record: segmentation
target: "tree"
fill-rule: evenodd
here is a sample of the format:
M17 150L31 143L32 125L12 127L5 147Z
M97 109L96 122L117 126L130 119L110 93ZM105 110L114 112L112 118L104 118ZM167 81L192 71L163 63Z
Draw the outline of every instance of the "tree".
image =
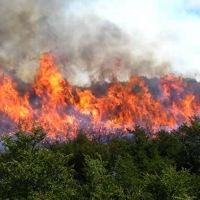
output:
M191 171L199 175L200 175L200 119L196 117L192 117L194 118L190 118L190 125L188 125L185 123L182 125L180 127L178 131L181 135L181 141L183 146L184 156L182 159L184 162L185 167L189 168Z
M192 199L193 198L192 193L193 187L192 189L193 181L192 174L191 176L188 170L182 169L183 170L177 172L175 168L175 167L170 166L166 166L161 172L160 174L145 174L145 191L147 199L158 200L162 199L163 200L170 200L172 199L177 200L182 198L183 200L187 195L188 199Z
M133 157L129 155L125 156L127 157L118 156L118 157L115 161L114 165L111 169L111 171L116 182L118 186L118 187L122 188L124 195L124 199L130 200L135 199L133 200L138 200L142 198L143 196L143 181L141 177L141 173L140 169L137 168L133 160Z
M41 128L34 128L31 134L27 134L23 132L19 131L13 136L9 136L3 137L3 144L5 148L5 152L1 154L0 161L0 198L3 199L73 199L76 193L75 184L72 178L73 174L73 170L67 166L70 155L67 156L59 152L53 152L48 149L42 147L41 144L45 137L45 133L43 132Z
M86 184L85 189L88 193L86 195L87 199L95 200L99 200L106 199L104 200L118 199L122 199L123 195L123 192L121 188L116 183L113 177L104 166L105 164L102 160L100 155L99 154L99 159L92 159L88 156L85 156L86 166L85 165L86 180Z

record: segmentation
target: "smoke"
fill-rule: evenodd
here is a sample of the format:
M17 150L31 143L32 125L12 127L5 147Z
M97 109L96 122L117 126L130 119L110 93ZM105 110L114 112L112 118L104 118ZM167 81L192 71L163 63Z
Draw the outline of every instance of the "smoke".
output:
M64 21L61 10L58 8L61 8L62 4L57 5L51 1L42 4L38 1L34 1L18 0L12 2L4 0L0 2L0 11L1 15L0 20L1 25L0 30L0 43L1 47L0 56L0 67L7 70L13 69L18 76L27 82L32 81L38 65L39 58L43 52L55 49L56 44L55 31L52 31L55 25L56 19ZM60 16L58 16L58 12L54 13L53 17L49 11L53 12L53 8L59 9ZM54 19L52 24L49 24L52 16Z
M131 75L160 76L172 72L170 61L169 57L163 56L161 54L160 42L156 42L156 40L146 40L139 29L135 28L129 30L100 12L107 9L107 4L99 4L99 1L67 1L61 0L57 1L51 0L46 1L34 0L18 0L12 1L2 0L0 3L0 43L1 47L0 56L0 65L1 71L10 72L28 84L33 81L39 64L39 58L43 52L47 52L51 51L57 58L56 62L62 73L68 80L76 84L88 84L94 81L114 80L117 76L121 80L127 79ZM154 26L149 25L148 27L156 30Z
M154 56L159 60L165 60L169 61L172 67L170 71L178 75L200 79L199 56L200 58L200 41L197 39L200 33L200 0L142 0L139 1L135 0L110 0L109 2L105 0L98 0L98 4L96 4L95 9L96 13L121 27L133 37L135 36L135 32L139 32L139 39L146 46L152 44L156 46L154 50Z

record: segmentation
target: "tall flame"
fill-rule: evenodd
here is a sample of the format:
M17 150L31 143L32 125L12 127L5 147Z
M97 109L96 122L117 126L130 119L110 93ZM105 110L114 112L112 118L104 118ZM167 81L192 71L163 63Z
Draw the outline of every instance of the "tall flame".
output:
M49 137L54 138L60 137L69 138L74 137L77 130L82 128L89 129L96 129L105 134L112 130L125 130L125 128L133 128L136 124L144 125L150 128L154 131L162 127L174 128L187 120L189 116L199 115L200 106L198 102L200 97L200 84L193 80L188 80L172 75L162 77L159 79L150 80L144 77L137 77L131 76L127 82L123 82L115 81L111 83L104 83L104 90L103 94L96 94L99 92L92 89L85 89L72 86L62 75L54 63L55 57L47 53L41 56L40 65L34 83L26 94L22 95L16 90L16 85L10 77L4 75L0 75L0 117L2 130L12 129L21 122L21 125L29 131L34 124L41 125L47 132ZM150 83L152 81L155 82L153 87Z

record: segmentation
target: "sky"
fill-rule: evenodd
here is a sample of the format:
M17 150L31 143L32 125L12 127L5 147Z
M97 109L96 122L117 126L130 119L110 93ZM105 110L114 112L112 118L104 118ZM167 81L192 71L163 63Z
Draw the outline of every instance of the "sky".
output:
M163 60L170 61L172 68L172 72L181 75L189 77L194 77L200 80L200 4L200 0L127 0L96 0L92 1L83 1L76 1L70 8L72 12L78 9L80 15L90 12L96 14L102 18L112 22L124 30L132 40L133 47L135 39L136 37L143 45L147 49L151 48L157 58Z

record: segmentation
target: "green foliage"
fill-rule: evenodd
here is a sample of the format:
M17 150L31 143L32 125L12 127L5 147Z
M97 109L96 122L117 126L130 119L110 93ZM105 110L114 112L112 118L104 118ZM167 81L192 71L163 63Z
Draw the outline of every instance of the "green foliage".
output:
M32 151L32 152L37 148L40 143L46 136L41 127L40 127L33 128L32 133L33 134L27 134L22 131L20 131L15 133L14 136L5 135L2 137L3 143L4 148L5 146L5 151L11 155L12 156L17 156L20 151Z
M140 127L136 127L135 132L135 137L134 142L133 140L130 150L131 148L131 154L133 158L134 162L134 163L141 171L146 172L153 173L156 171L160 171L162 168L164 164L169 164L167 165L173 164L173 160L168 159L167 157L163 157L160 155L159 146L159 141L156 139L151 138L147 136L144 129Z
M93 158L96 158L96 151L98 151L98 148L96 144L87 138L85 134L81 133L80 133L75 140L72 141L66 144L64 144L61 146L63 147L57 150L60 151L66 155L68 154L72 154L72 155L69 160L69 165L73 166L75 170L75 179L82 180L80 181L85 181L85 175L84 171L85 161L85 155L87 155ZM57 144L58 146L59 148L59 144Z
M187 170L176 171L175 167L169 166L165 166L167 167L163 169L160 174L146 174L145 177L145 187L148 198L153 199L160 199L164 200L177 199L185 198L186 197L191 199L193 197L191 196L190 196L192 189L191 187L192 183L192 177Z
M114 165L111 170L116 182L118 186L122 188L125 199L131 199L129 200L136 199L134 200L140 199L143 195L143 183L141 178L141 174L140 170L136 167L133 161L133 157L129 155L128 155L125 157L118 156L118 157L116 160Z
M173 132L175 133L169 133L163 130L157 133L157 137L156 140L158 144L158 151L163 158L167 158L171 160L173 164L174 162L179 170L183 167L186 167L183 162L184 162L184 149L183 145L181 141L181 137L182 137L179 133Z
M114 138L107 143L99 143L91 140L82 132L73 140L61 143L57 142L50 143L44 142L46 136L41 127L33 128L31 135L21 131L16 133L12 136L6 135L2 137L2 142L4 149L0 155L0 199L21 199L36 200L42 199L47 200L58 199L96 200L100 199L133 200L191 200L200 199L200 120L197 117L191 118L190 124L183 124L177 131L168 132L163 130L158 132L156 138L149 137L144 129L136 126L133 132L135 137L126 139Z
M181 142L183 146L184 156L184 163L186 167L190 168L191 171L196 173L200 174L200 119L196 117L194 117L190 119L190 125L184 124L181 127L180 125L179 131L182 136L181 138Z
M104 200L116 199L121 198L123 194L122 189L115 184L115 181L113 177L104 166L105 164L102 160L100 155L99 154L99 159L92 159L88 156L85 156L86 165L85 169L86 175L86 191L88 191L87 198L93 200L93 199L98 200L99 200L106 199Z
M49 150L44 148L40 148L39 144L43 140L45 135L41 129L34 129L32 134L28 135L22 132L17 132L13 137L9 136L4 137L3 139L6 150L0 157L0 197L3 199L18 199L22 198L27 199L64 199L62 198L69 199L75 194L74 182L72 178L73 170L65 166L70 157L58 152L53 153Z
M109 161L108 163L108 167L111 166L115 165L115 162L116 160L119 156L124 157L128 156L130 153L131 144L130 141L122 140L121 140L118 138L113 138L108 144L103 146L102 148L104 148L104 151L107 150L107 157L105 157L105 154L101 154L101 156Z

